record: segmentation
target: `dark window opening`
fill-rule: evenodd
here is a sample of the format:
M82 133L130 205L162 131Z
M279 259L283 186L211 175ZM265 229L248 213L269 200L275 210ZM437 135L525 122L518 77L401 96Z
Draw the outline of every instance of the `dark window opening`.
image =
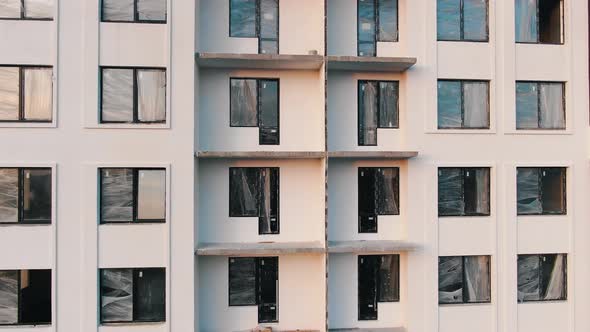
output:
M565 84L562 82L534 82L516 81L516 129L565 129L566 125L565 106Z
M44 66L0 66L0 122L51 122L53 113L53 71L52 67Z
M358 257L358 320L378 320L378 309L378 302L399 302L400 298L399 284L400 272L400 255L365 255Z
M258 306L258 323L278 322L278 295L278 257L229 257L229 306L250 306L254 305Z
M113 223L156 223L165 222L166 216L166 169L122 168L102 168L100 171L100 224Z
M490 129L489 100L489 81L461 80L438 80L438 129Z
M378 229L378 222L377 224L378 215L399 215L399 168L395 167L383 167L379 168L367 167L358 168L358 208L359 216L358 233L376 233Z
M395 81L359 81L358 86L358 146L373 146L377 145L377 128L391 128L395 129L399 128L399 82Z
M488 0L437 0L437 37L438 41L461 41L484 42L488 41Z
M54 0L3 0L0 4L0 20L28 20L49 21L53 20L54 8Z
M490 215L490 168L445 168L438 169L438 216L486 216Z
M264 54L279 54L279 0L230 0L230 37L253 38L258 38L258 43L259 53Z
M527 254L525 255L518 255L518 302L549 301L563 301L567 299L567 254Z
M167 20L167 0L102 0L101 13L102 22L135 23L156 23L165 24Z
M358 56L363 56L372 57L377 56L377 42L398 42L398 0L358 0L357 5L357 36L358 40L357 47Z
M441 256L439 259L439 304L483 303L491 303L491 297L490 256Z
M230 78L230 127L259 127L259 145L280 145L279 112L279 79L248 79Z
M0 223L11 224L21 223L24 224L51 224L52 218L52 170L49 168L0 168Z
M563 0L515 0L515 23L516 43L523 43L554 44L563 44L564 40L563 25L564 27L564 11Z
M230 217L258 217L259 223L259 234L279 234L280 229L279 218L279 206L280 202L279 197L279 168L265 168L243 167L237 168L233 167L229 169L230 174L229 203Z
M517 209L518 215L566 215L566 168L560 167L547 167L541 168L517 167Z
M52 281L51 270L6 270L0 272L0 289L1 293L0 302L0 325L47 325L52 323L52 302L51 298Z

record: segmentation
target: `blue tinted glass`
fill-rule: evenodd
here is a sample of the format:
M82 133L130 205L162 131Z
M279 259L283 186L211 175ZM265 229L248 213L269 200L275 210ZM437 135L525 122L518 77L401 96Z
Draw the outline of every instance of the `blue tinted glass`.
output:
M260 0L260 53L265 54L278 54L278 0Z
M463 40L484 41L488 40L487 31L487 0L463 0Z
M438 81L438 128L462 128L461 101L461 83L458 81Z
M534 43L538 41L538 29L537 4L537 0L515 0L515 36L516 42L530 42Z
M461 40L460 27L460 0L437 0L437 40Z
M256 37L256 0L230 0L230 37Z
M378 31L378 40L385 42L393 42L398 40L398 12L397 0L378 0L378 20L379 24Z
M538 102L538 87L537 83L517 82L516 85L516 129L531 129L538 128L538 111L539 107Z
M374 0L358 0L358 56L376 56L375 15L375 7Z

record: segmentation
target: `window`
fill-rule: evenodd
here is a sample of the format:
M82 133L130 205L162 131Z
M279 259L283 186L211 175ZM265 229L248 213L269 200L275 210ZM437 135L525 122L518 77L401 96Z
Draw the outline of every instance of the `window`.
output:
M229 306L258 306L258 323L278 322L277 318L278 306L277 300L278 284L278 257L229 257Z
M488 0L437 0L437 39L440 41L463 41L484 42L488 41Z
M395 167L384 167L378 168L362 167L358 169L358 200L359 222L359 233L376 233L378 228L377 219L378 215L399 215L399 168Z
M102 22L124 22L147 23L166 23L167 17L167 4L166 0L102 0Z
M490 168L445 168L438 168L438 216L485 216L490 215Z
M278 38L279 32L278 24L279 16L279 0L230 0L230 37L259 38L259 53L264 54L279 54Z
M490 128L489 112L489 81L459 80L438 80L438 129L486 129Z
M358 86L358 146L366 146L377 145L377 128L399 128L399 82L395 81L359 81Z
M521 81L516 83L516 129L565 129L565 84L562 82L527 82Z
M364 56L373 57L377 55L377 42L398 42L398 0L358 0L357 5L357 18L358 56Z
M279 234L279 168L269 168L241 167L229 169L230 176L229 181L230 185L229 192L229 207L230 217L258 217L259 223L259 234Z
M259 127L259 145L280 145L279 116L279 79L254 79L230 78L230 127Z
M0 272L0 325L34 325L51 324L52 320L52 304L51 297L52 279L51 270L4 270Z
M556 44L562 44L564 40L563 31L563 19L564 13L563 0L515 0L515 25L516 43L523 43Z
M159 68L129 68L101 67L101 83L102 85L100 123L164 123L166 120L166 70Z
M439 304L478 303L491 303L490 265L490 256L441 256L439 259Z
M14 224L18 223L27 224L50 224L52 220L52 172L50 168L0 168L0 223L5 224Z
M165 169L122 168L101 168L100 173L100 221L102 224L109 223L126 223L165 222L166 216L166 173Z
M358 320L378 320L377 313L378 302L399 302L400 298L399 282L400 274L400 259L399 255L366 255L362 256L358 256Z
M539 168L519 167L517 170L517 207L518 215L562 215L566 214L566 168L553 167Z
M525 255L518 255L518 302L546 301L567 300L567 254L527 254Z
M53 96L52 68L37 66L33 67L23 66L0 66L0 122L51 122L53 110L52 102Z
M101 323L141 322L162 322L166 321L166 301L165 268L118 268L114 269L100 269L100 317Z
M53 20L54 6L54 0L4 0L0 2L0 19L27 20Z

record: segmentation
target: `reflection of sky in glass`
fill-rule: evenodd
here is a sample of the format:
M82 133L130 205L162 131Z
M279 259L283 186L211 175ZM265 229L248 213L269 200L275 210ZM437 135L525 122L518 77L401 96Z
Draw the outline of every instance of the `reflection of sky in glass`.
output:
M517 82L516 85L516 125L517 129L538 128L538 98L537 83Z
M459 128L462 126L461 103L461 83L458 81L438 81L438 128Z
M463 0L463 10L464 24L463 30L464 36L462 37L466 40L483 41L487 39L487 0Z
M537 19L537 0L515 0L515 26L516 42L538 42Z
M230 37L256 37L256 0L231 0L230 5L231 10L230 13Z
M398 37L398 25L397 21L398 17L397 9L397 0L378 0L378 5L379 25L378 30L379 41L386 42L392 42L397 41Z
M460 0L438 0L437 5L437 34L438 40L460 40Z

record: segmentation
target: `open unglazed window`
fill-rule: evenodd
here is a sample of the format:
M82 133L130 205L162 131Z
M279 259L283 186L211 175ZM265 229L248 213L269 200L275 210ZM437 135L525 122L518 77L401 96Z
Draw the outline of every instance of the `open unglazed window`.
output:
M563 44L564 40L563 25L564 27L564 4L563 0L515 0L515 23L516 43L523 43L554 44Z
M100 177L100 223L104 224L109 223L146 223L165 222L166 218L166 170L157 168L102 168L99 173Z
M439 41L463 41L488 42L488 0L437 0L437 37Z
M378 229L378 222L377 224L378 215L399 215L399 168L395 167L362 167L358 169L358 211L359 215L358 228L358 233L376 233Z
M538 168L532 167L517 167L517 209L518 215L562 215L566 214L566 168L562 167L542 167Z
M516 84L516 129L565 129L566 125L565 104L565 83L561 82L532 82L518 81Z
M378 320L378 302L399 302L400 298L400 287L399 283L400 273L400 255L364 255L358 257L358 320Z
M229 211L230 217L258 217L258 225L259 234L279 234L280 225L279 222L279 168L241 167L233 167L229 169L230 176L229 181L230 185L229 192Z
M229 257L229 306L258 306L258 323L278 322L278 257Z
M258 43L259 53L264 54L279 54L279 0L230 0L230 37L258 38Z
M454 168L444 167L438 169L438 216L485 216L490 215L490 168Z
M279 117L279 79L259 79L237 78L230 78L230 127L259 127L259 145L280 145Z
M377 42L398 42L398 0L357 0L357 39L358 37L357 48L358 56L363 56L372 57L377 56Z
M166 23L167 17L167 0L101 0L101 14L102 22L113 22L136 23Z
M399 128L399 81L363 81L358 81L358 146L373 146L377 145L377 132L378 128Z
M0 168L0 223L5 224L50 224L52 220L52 170L49 168Z
M489 86L489 81L463 80L438 80L438 129L486 129L490 128Z
M101 79L100 118L100 123L164 123L166 120L166 70L162 68L105 67L101 67Z
M53 111L53 72L52 67L44 66L0 66L0 122L51 122Z
M164 322L166 319L166 282L165 284L166 277L165 268L116 268L112 269L100 269L100 319L101 323L141 322Z
M439 261L439 304L479 303L491 303L491 297L490 256L440 256Z
M518 302L544 301L555 301L567 299L567 254L526 254L524 255L518 255Z
M52 320L52 304L51 297L52 281L51 270L4 270L0 272L0 325L36 325L51 324Z
M0 19L25 20L53 20L54 8L54 0L2 0L0 3Z

